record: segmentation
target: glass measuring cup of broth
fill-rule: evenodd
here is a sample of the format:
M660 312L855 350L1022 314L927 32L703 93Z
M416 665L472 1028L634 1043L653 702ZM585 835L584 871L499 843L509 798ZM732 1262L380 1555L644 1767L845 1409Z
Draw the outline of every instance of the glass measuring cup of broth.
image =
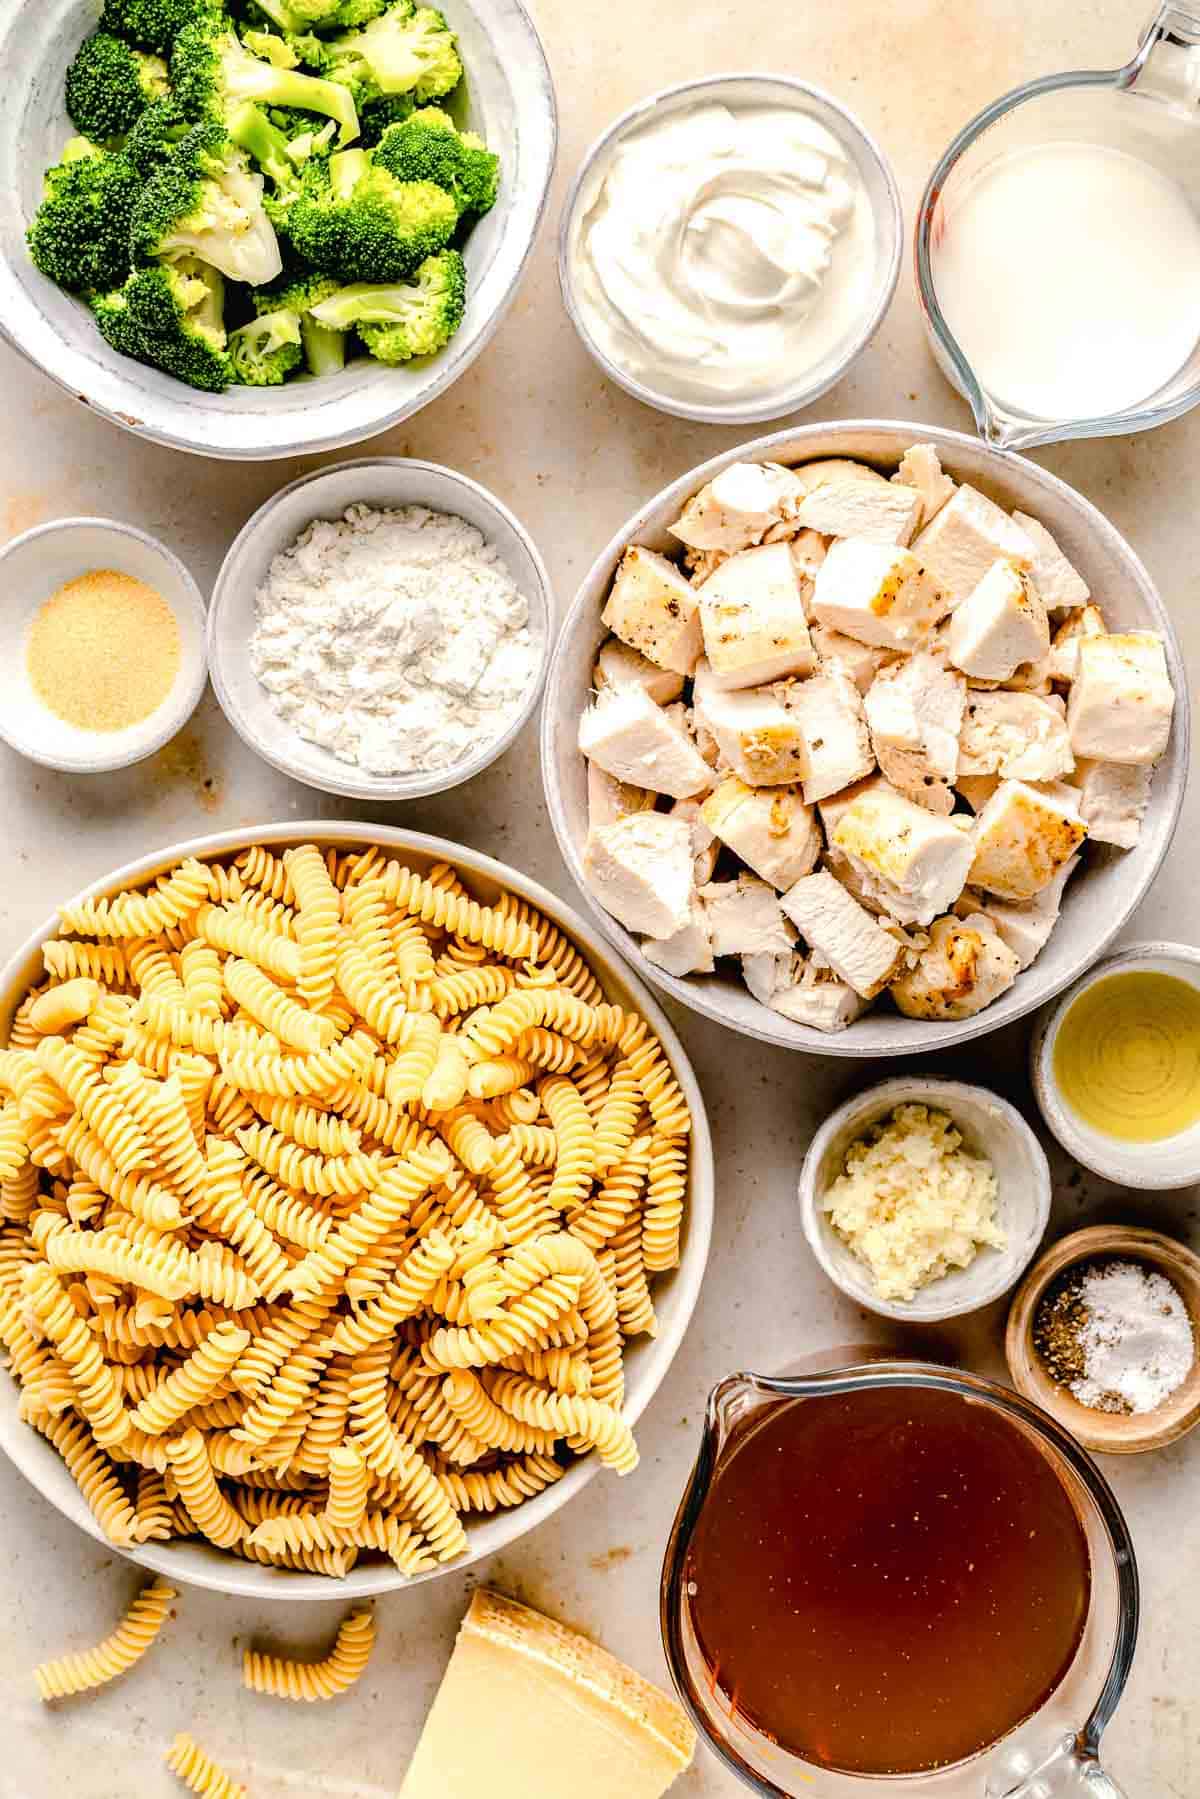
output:
M1086 1453L1040 1408L989 1381L931 1365L882 1359L795 1379L735 1374L710 1395L699 1456L673 1528L664 1566L661 1607L665 1648L679 1694L711 1747L754 1793L789 1799L877 1799L882 1791L954 1799L1122 1799L1099 1763L1099 1740L1119 1700L1132 1662L1138 1623L1138 1580L1132 1543L1112 1491Z
M1113 71L1069 71L1032 82L998 99L961 130L933 171L919 209L915 239L917 287L931 344L942 371L970 403L980 435L1000 448L1018 449L1056 440L1140 431L1176 417L1200 399L1200 0L1158 8L1131 62Z

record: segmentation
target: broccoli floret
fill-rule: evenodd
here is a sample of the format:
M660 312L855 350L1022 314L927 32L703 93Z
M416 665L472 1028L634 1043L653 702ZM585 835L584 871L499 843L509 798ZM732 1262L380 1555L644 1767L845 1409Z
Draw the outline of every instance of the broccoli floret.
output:
M313 308L339 291L341 284L336 277L307 273L299 278L277 282L270 289L255 291L254 302L257 312L266 315L278 309L290 310L299 316L301 340L308 371L316 377L340 372L345 366L347 333L321 324L313 316Z
M163 54L167 53L179 32L198 19L220 13L222 9L220 0L105 0L99 25L102 32L110 33L136 46Z
M303 360L300 313L287 308L281 308L262 315L231 333L229 339L229 354L235 380L241 385L256 387L281 385Z
M130 241L131 218L142 186L138 173L126 156L101 150L82 137L67 144L60 162L47 170L43 201L26 235L31 257L40 272L70 292L109 288L123 281L131 266Z
M441 109L431 107L415 111L407 121L391 126L382 137L375 154L375 164L402 181L431 181L452 195L460 213L483 215L495 204L498 184L499 159L476 134L459 132L450 116Z
M410 94L418 102L435 99L455 88L463 73L454 35L441 12L429 7L414 8L411 0L394 0L389 9L362 29L330 40L320 68L331 79L348 83L363 103L381 95Z
M191 123L182 112L173 96L169 95L143 111L123 145L124 153L145 180L169 157L191 128Z
M144 110L169 91L167 66L159 57L137 50L111 34L98 32L83 43L66 76L66 108L78 130L97 143L108 144L128 133Z
M172 265L156 265L136 271L121 289L97 296L91 304L102 334L113 349L204 391L222 392L234 379L223 321L224 289L219 272L197 259L187 257Z
M395 285L364 284L348 286L313 308L316 321L339 331L355 327L373 358L393 366L437 351L450 341L461 323L466 302L466 270L460 253L450 250L431 257L418 270L411 284Z
M344 281L400 281L450 242L457 226L458 210L451 196L430 181L399 182L390 173L373 165L370 152L355 149L306 166L299 196L287 214L286 230L296 251L315 268L340 277Z
M195 119L223 118L241 102L294 107L336 120L341 128L340 141L346 144L358 136L358 119L352 95L342 85L291 69L279 69L251 55L226 23L200 23L180 33L171 58L171 77L183 109Z
M332 29L345 30L359 27L379 16L386 8L389 0L253 0L256 7L271 20L277 29L285 33L301 33L311 30Z
M133 211L131 242L134 261L146 262L194 255L213 265L228 277L257 286L276 279L283 265L276 233L263 205L263 178L252 171L245 153L231 141L220 124L205 123L195 126L144 187Z
M401 123L412 115L414 103L410 95L387 95L363 102L359 107L359 113L362 145L372 148L378 144L389 127Z
M252 55L278 69L295 69L300 65L301 57L288 39L275 32L251 29L241 33L241 40L245 47Z

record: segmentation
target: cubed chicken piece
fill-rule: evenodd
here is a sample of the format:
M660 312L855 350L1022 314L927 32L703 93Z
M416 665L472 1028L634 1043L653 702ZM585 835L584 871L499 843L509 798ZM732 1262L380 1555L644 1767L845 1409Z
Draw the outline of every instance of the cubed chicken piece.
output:
M677 568L662 555L640 546L632 546L623 554L603 616L603 624L625 643L662 669L690 677L702 650L698 596Z
M756 687L790 675L808 675L816 664L806 619L803 590L809 583L796 564L787 542L749 549L728 559L698 590L705 652L715 684L728 690Z
M830 848L844 855L855 869L865 889L898 923L926 925L951 907L965 886L974 853L971 835L961 822L933 814L889 787L868 786L841 815L830 836Z
M1052 680L1068 685L1075 680L1078 670L1078 655L1080 642L1085 638L1106 635L1107 628L1100 608L1092 604L1070 609L1055 631L1047 660L1047 672Z
M813 808L805 803L798 786L752 789L734 775L727 775L703 803L701 813L704 824L754 872L782 891L815 868L824 841Z
M984 913L1001 939L1016 956L1021 970L1030 967L1050 937L1060 915L1063 894L1069 880L1080 864L1081 858L1075 855L1059 871L1051 883L1032 899L1023 903L1007 902L968 887L954 909L959 917L968 918L975 913Z
M803 735L805 766L803 785L805 802L810 806L868 775L876 767L861 695L853 681L839 669L831 668L807 680L778 684L774 690L790 717L797 722Z
M716 685L706 662L702 662L696 673L693 697L697 736L706 731L716 741L724 764L752 786L789 785L805 777L808 765L804 737L798 720L785 709L774 689L726 691ZM711 785L711 773L706 764L707 785Z
M676 800L667 815L685 820L691 830L695 880L698 888L711 880L720 852L720 842L705 820L700 801L694 798Z
M1150 765L1159 761L1167 749L1175 699L1161 636L1151 632L1125 632L1080 639L1077 677L1071 687L1067 714L1072 748L1079 757L1129 765Z
M706 791L712 785L712 773L683 729L648 697L642 688L603 689L579 721L579 747L583 754L621 782L678 798Z
M1087 583L1066 557L1051 534L1039 520L1018 510L1012 513L1013 522L1026 533L1034 548L1034 558L1030 572L1048 612L1056 613L1086 605L1090 597Z
M966 702L965 677L948 667L940 656L920 651L883 669L867 692L864 703L874 754L884 775L902 793L921 806L948 816L955 809L952 786L958 771L959 739Z
M593 684L597 689L633 686L641 687L656 704L665 706L678 699L683 690L684 678L680 673L659 667L617 637L607 639L600 650L593 674Z
M1077 795L1069 799L1063 789L1046 790L1017 780L1003 780L976 820L973 828L974 856L968 875L969 884L1004 899L1026 901L1043 891L1083 845L1088 829L1077 809Z
M585 879L601 905L628 929L665 941L683 929L689 921L694 893L691 833L686 823L659 812L636 813L589 832L583 858Z
M948 602L912 551L859 538L835 542L816 576L812 604L816 622L876 647L906 651L923 638L946 612Z
M866 644L828 626L816 625L811 629L811 638L818 662L823 667L836 666L853 681L864 695L880 669L895 660L896 651Z
M736 552L761 542L769 528L794 513L799 496L799 487L792 473L774 464L735 463L723 470L689 502L680 518L670 527L672 534L694 550Z
M903 946L881 929L875 918L825 869L800 879L783 897L782 905L810 947L825 961L840 980L847 982L863 999L872 999L889 984L904 962Z
M1003 689L1020 692L1031 692L1043 697L1050 697L1054 691L1049 670L1049 652L1036 660L1020 663L1011 676L999 684ZM970 680L968 686L982 686L986 683Z
M811 584L824 561L831 543L830 539L819 533L808 529L797 531L793 523L786 520L767 534L766 542L787 540L791 549L793 559L801 573L810 579L801 586L807 615L811 623Z
M1153 770L1149 764L1125 765L1079 759L1072 779L1078 790L1079 810L1087 825L1089 839L1127 849L1135 847L1139 840L1143 821L1151 793Z
M881 773L875 772L864 779L820 801L817 808L827 841L831 842L841 817L864 794L879 792L901 797Z
M680 977L695 973L710 973L714 971L715 961L704 906L697 895L693 900L687 924L667 939L644 938L641 947L646 959L669 974Z
M796 472L808 489L794 514L799 525L836 538L860 538L887 545L908 545L918 528L923 505L920 496L905 486L896 486L864 464L833 462L806 465Z
M998 774L986 775L964 775L960 774L955 783L956 792L965 800L975 814L979 813L990 799L1000 784L1001 778Z
M728 560L733 552L714 550L700 550L685 548L683 556L683 565L693 586L699 587Z
M987 692L972 690L968 693L960 741L959 772L963 775L999 774L1005 777L1031 781L1051 780L1072 771L1074 759L1064 703L1059 697L999 690Z
M867 1002L828 968L818 966L813 959L794 955L742 957L744 979L753 996L763 1004L798 1023L829 1033L840 1031L856 1020L866 1010Z
M897 471L891 478L893 483L905 486L917 492L923 503L919 527L927 525L951 498L957 489L957 484L943 472L938 454L932 445L921 444L910 447L902 457Z
M914 542L913 550L930 577L945 596L945 611L953 610L966 600L996 560L1003 559L1028 572L1037 555L1032 540L999 506L971 486L963 484Z
M1012 986L1021 968L1017 957L1002 940L985 914L973 914L969 918L941 917L932 925L929 945L913 968L905 971L891 984L891 992L898 1009L909 1018L952 1021L968 1019L986 1008Z
M996 561L950 618L946 643L951 662L975 678L1002 682L1010 679L1021 664L1037 662L1047 654L1050 642L1049 623L1045 607L1028 576L1008 561Z
M715 956L768 954L779 955L790 953L795 933L781 909L780 898L768 883L750 875L739 875L736 880L708 884L699 890L713 952Z
M621 781L609 774L592 760L587 765L587 784L589 829L617 822L621 818L642 811L654 810L657 795L647 790Z

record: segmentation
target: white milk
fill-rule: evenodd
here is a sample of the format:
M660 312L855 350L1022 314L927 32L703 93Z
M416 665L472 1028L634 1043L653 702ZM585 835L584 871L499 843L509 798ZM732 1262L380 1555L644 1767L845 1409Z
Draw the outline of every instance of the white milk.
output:
M1190 357L1200 335L1200 221L1183 190L1152 165L1119 150L1065 140L1006 153L976 174L949 203L943 230L934 252L934 280L943 315L983 388L1000 404L1034 417L1065 420L1104 416L1139 406L1174 376Z

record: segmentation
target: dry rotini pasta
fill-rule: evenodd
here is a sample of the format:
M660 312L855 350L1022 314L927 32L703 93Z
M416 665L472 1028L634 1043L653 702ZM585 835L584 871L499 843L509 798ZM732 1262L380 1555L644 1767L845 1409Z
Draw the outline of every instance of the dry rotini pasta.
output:
M188 1733L180 1732L175 1737L166 1757L167 1766L191 1792L203 1799L249 1799L248 1788L235 1780L203 1751Z
M643 1018L609 1002L581 954L553 924L511 894L482 905L445 864L420 873L371 849L341 854L299 844L280 853L254 847L230 862L189 859L147 887L66 907L63 938L45 946L48 981L19 1002L0 1062L0 1331L26 1420L58 1449L105 1533L121 1547L193 1535L255 1562L341 1578L360 1555L386 1557L412 1577L464 1553L469 1516L519 1505L555 1482L581 1452L628 1473L638 1454L623 1414L626 1341L655 1327L652 1280L677 1264L685 1219L691 1118L665 1052ZM349 1643L312 1666L255 1659L259 1690L306 1694L343 1677L371 1627L348 1619ZM197 1792L239 1792L187 1739L172 1764ZM45 1679L61 1684L119 1663L131 1637L111 1641Z
M339 1626L333 1649L327 1657L313 1663L246 1650L243 1657L243 1684L253 1691L289 1700L311 1702L331 1699L344 1692L360 1678L370 1658L376 1634L372 1614L364 1609L353 1611Z
M112 1633L93 1649L70 1653L35 1667L34 1677L41 1699L46 1703L101 1686L127 1672L151 1647L168 1616L171 1603L177 1596L175 1589L159 1578L143 1589Z

